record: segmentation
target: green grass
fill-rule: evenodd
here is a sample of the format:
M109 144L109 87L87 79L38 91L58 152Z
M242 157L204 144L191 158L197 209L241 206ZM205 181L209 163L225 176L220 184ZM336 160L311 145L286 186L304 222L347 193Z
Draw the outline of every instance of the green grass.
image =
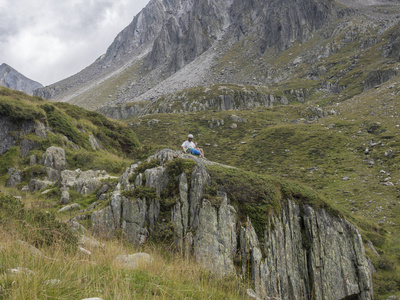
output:
M373 260L379 272L374 277L376 299L385 299L386 292L379 288L383 283L384 276L389 276L389 281L384 284L394 287L399 279L397 271L400 266L400 254L397 246L392 242L400 239L398 191L398 184L400 161L398 137L400 132L398 119L390 117L400 110L398 96L392 96L400 87L389 89L393 81L382 86L379 90L373 89L334 108L342 114L309 122L304 121L314 118L308 109L301 105L251 109L244 111L231 111L149 115L126 121L135 124L135 130L143 147L152 147L155 152L154 140L159 141L159 150L165 146L178 150L189 132L194 134L194 138L205 151L206 157L210 160L240 168L240 170L222 170L217 186L213 186L206 193L217 206L219 200L215 196L216 189L221 184L230 193L241 193L240 189L235 186L244 186L251 191L263 190L268 181L272 197L297 199L301 198L315 207L324 207L333 213L346 218L357 226L365 241L371 240L383 258L392 260L397 269L391 270L380 270L378 262ZM265 212L270 213L269 208L280 208L269 199L260 197L257 209L246 207L246 199L241 202L245 210L254 215L261 225L265 224ZM372 122L379 122L385 131L371 134L366 131ZM249 120L245 123L237 123L238 127L234 129L229 128L233 122L230 117L233 114ZM395 186L389 187L382 185L383 180L388 176L380 171L390 173ZM363 154L370 142L383 142L372 148L370 155ZM225 121L223 126L210 128L213 119ZM160 122L149 127L146 121L158 118ZM390 158L385 156L385 152L391 148L395 154ZM238 178L228 173L240 173ZM371 159L375 162L373 166L368 163ZM373 108L375 115L369 114ZM212 175L218 178L218 172ZM242 198L236 194L237 200Z

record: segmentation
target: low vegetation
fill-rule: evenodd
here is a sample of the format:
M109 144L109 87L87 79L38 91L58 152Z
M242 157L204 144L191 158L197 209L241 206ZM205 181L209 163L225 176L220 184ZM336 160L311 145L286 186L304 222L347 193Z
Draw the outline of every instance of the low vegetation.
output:
M105 299L214 299L243 299L246 291L245 284L236 278L219 278L200 267L194 262L157 245L151 244L137 248L118 239L106 242L103 248L93 249L90 257L78 250L76 243L78 236L70 230L66 224L55 220L53 215L36 208L43 200L36 198L35 194L22 194L22 201L14 197L15 191L1 187L3 194L0 199L0 299L28 299L67 298L80 299L94 297ZM132 253L145 252L150 254L154 260L152 264L139 266L136 270L125 269L113 261L119 254L134 254ZM21 241L36 246L40 253L34 251ZM19 268L22 272L18 274L12 274L10 270Z
M295 199L298 192L308 196L304 198L317 207L324 207L335 213L348 219L357 226L365 242L371 241L374 251L366 245L367 254L378 271L373 275L375 299L385 299L390 295L399 293L400 244L399 211L400 146L398 139L400 132L398 117L400 110L399 101L400 83L395 79L339 104L319 106L311 101L306 106L301 104L268 108L262 107L244 110L167 114L156 114L128 120L143 146L154 150L166 147L179 150L188 133L192 133L209 160L237 167L241 170L210 169L219 185L225 186L226 191L240 200L241 186L246 185L250 194L269 182L273 182L267 197L280 199L283 195ZM337 114L319 119L316 113L316 108L326 112L333 109ZM216 187L211 187L208 192L217 206ZM259 209L268 213L268 205L261 205ZM277 205L268 204L279 209L278 202L271 201ZM253 197L248 197L242 204L246 203ZM238 178L232 175L238 173Z

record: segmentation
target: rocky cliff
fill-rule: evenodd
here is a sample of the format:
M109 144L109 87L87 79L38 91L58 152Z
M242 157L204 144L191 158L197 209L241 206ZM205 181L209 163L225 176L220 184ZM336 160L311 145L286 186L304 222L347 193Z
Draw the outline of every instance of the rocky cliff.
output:
M3 63L0 67L0 85L8 88L26 93L30 95L33 95L34 90L38 89L43 87L43 85L26 77L8 65Z
M166 149L157 153L146 162L132 165L126 171L120 179L116 189L109 196L109 205L91 215L92 228L94 233L111 237L120 232L131 242L140 244L153 237L174 243L177 249L188 255L193 255L196 261L221 276L235 274L250 278L259 297L266 299L325 299L373 299L371 275L360 234L354 226L345 220L315 196L297 187L279 180L255 178L238 170Z

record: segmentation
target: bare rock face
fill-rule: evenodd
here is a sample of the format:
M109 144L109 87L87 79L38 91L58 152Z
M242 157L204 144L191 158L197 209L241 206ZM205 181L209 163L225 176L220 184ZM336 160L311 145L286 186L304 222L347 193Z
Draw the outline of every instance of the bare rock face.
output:
M21 154L23 158L28 155L30 150L37 148L40 146L38 142L31 141L27 139L24 139L24 136L31 133L36 135L40 138L45 138L47 134L45 130L45 126L39 122L29 121L17 122L8 118L10 117L0 116L0 155L1 155L8 151L11 147L16 146L19 142L21 149Z
M282 213L270 215L262 237L257 234L250 218L233 205L225 192L218 192L218 203L204 195L205 188L210 184L210 177L205 166L214 163L166 149L151 157L159 160L160 166L148 169L141 173L135 171L140 164L131 166L122 177L119 187L114 193L109 206L95 213L91 216L93 233L111 237L120 229L127 239L136 244L142 244L161 228L168 228L166 222L171 222L171 237L175 245L188 255L193 255L195 260L220 276L238 273L242 276L250 278L254 284L256 294L265 300L269 297L281 299L373 299L372 281L371 273L360 234L352 224L321 209L317 210L308 205L300 205L290 200L282 200ZM190 160L195 160L197 164L190 175L184 172L178 176L171 176L168 170L168 162L175 160L174 156ZM178 193L168 205L162 197L173 184ZM131 198L121 190L122 185L126 191L153 190L150 194ZM236 271L235 264L241 262L241 271ZM126 178L135 178L134 183Z
M218 62L218 58L224 55L233 45L250 37L254 37L254 50L262 55L270 49L285 51L296 42L302 43L311 38L313 33L336 18L340 9L334 2L327 0L316 1L310 0L274 0L270 1L254 0L199 1L189 0L152 0L115 39L105 54L88 67L72 77L36 91L35 95L45 98L66 101L92 109L135 101L151 101L162 96L188 88L202 85L213 82L221 82L244 83L228 74L211 76ZM101 95L101 101L91 101L81 96L112 76L125 72L128 68L135 74L129 82L125 82L111 94ZM107 108L109 114L120 118L125 116L126 111ZM143 107L129 107L129 113L141 111Z
M43 85L26 77L8 65L3 63L0 67L0 85L11 89L20 91L33 96L33 91L39 88L43 88Z

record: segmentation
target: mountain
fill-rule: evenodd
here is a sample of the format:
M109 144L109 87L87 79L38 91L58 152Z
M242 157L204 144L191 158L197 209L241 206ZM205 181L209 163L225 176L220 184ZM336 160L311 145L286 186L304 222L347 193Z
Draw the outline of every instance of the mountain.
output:
M371 88L397 75L399 27L398 22L399 5L396 1L326 0L244 1L234 0L226 1L152 0L115 39L104 55L76 75L37 91L36 95L57 101L64 101L93 110L99 109L104 114L118 118L145 113L184 111L194 107L185 96L196 88L197 101L207 98L214 102L217 97L211 97L207 91L214 89L232 94L238 89L243 91L243 100L246 104L255 100L251 95L254 88L262 89L261 93L276 101L269 101L266 105L286 104L292 101L310 101L331 102L340 97L342 101ZM209 103L203 103L194 109L222 109L219 107L210 107ZM220 88L220 84L231 84L232 88ZM161 102L164 108L159 110ZM164 109L178 106L176 109Z
M0 85L11 89L27 93L27 94L32 95L34 90L38 89L43 87L43 85L26 77L8 65L4 63L0 66Z
M164 94L195 86L223 82L264 85L277 79L278 75L273 79L265 72L272 54L287 50L297 42L305 43L312 37L313 33L342 16L349 14L350 10L328 0L272 1L242 1L236 0L226 1L152 0L116 38L105 54L84 70L71 77L38 91L36 95L49 99L73 103L92 109L96 109L107 104L123 103L135 101L152 100ZM264 74L255 74L260 70Z

